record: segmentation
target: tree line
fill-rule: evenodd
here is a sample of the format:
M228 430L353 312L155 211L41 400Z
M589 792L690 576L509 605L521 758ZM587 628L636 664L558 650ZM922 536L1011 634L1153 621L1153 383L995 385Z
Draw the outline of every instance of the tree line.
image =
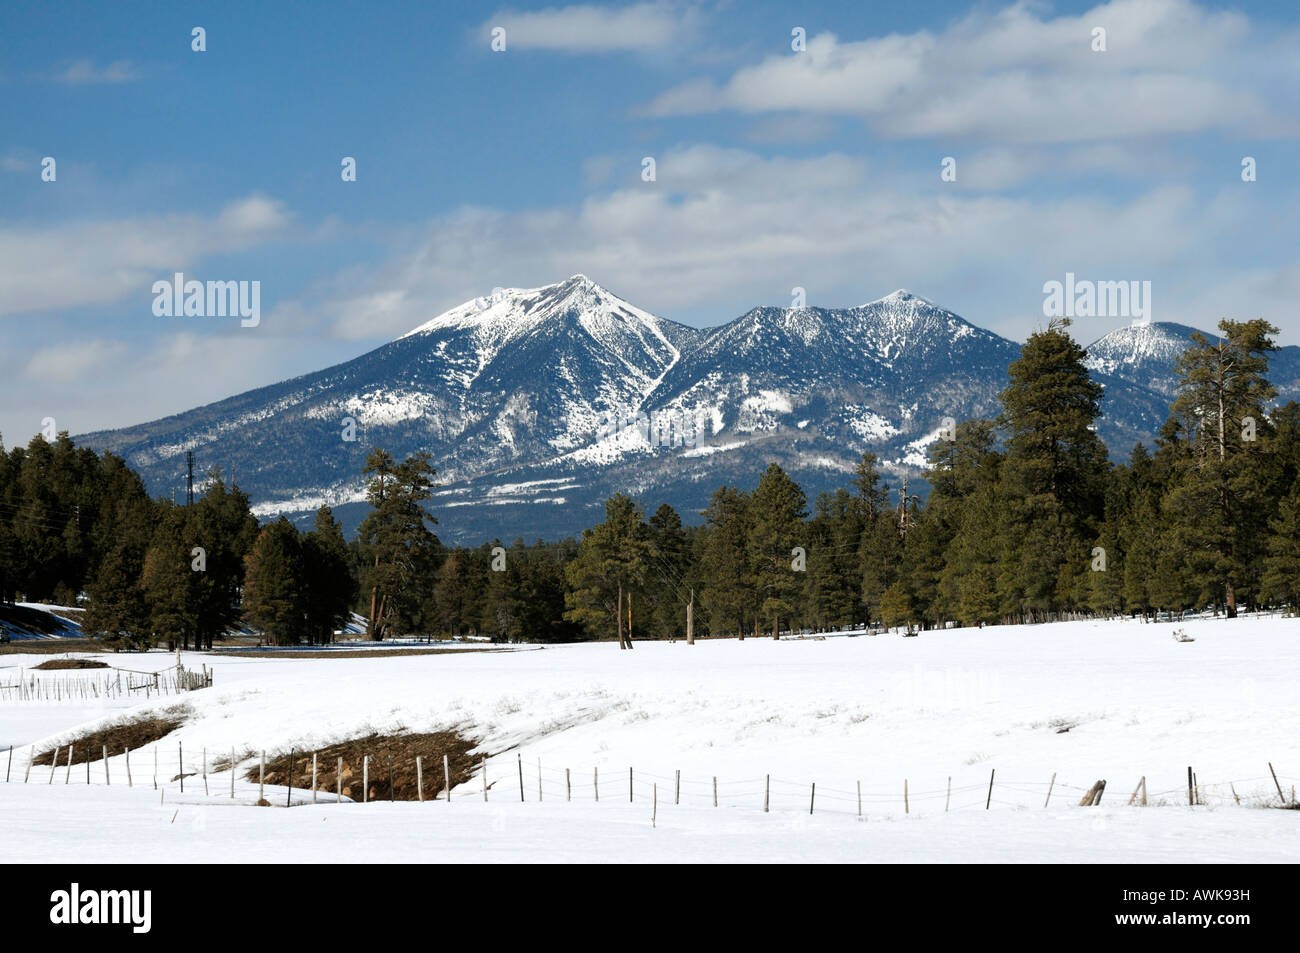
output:
M438 540L429 508L437 474L427 453L398 461L382 449L372 450L365 467L368 513L350 542L327 506L304 532L282 517L259 526L246 495L213 468L192 507L149 498L141 479L118 457L75 447L66 434L0 453L0 601L85 602L84 628L120 646L207 646L232 629L247 625L275 644L326 643L354 611L366 619L368 637L475 635L499 641L562 641L610 637L628 649L635 639L711 635L753 636L870 625L919 627L986 624L1211 608L1233 617L1241 608L1300 605L1300 404L1277 405L1266 373L1276 328L1263 321L1222 321L1216 338L1196 335L1177 363L1178 394L1152 448L1138 444L1124 463L1113 464L1095 430L1104 395L1062 319L1034 333L1010 367L998 417L951 422L927 451L928 498L888 484L874 455L864 453L843 488L812 500L777 464L768 465L752 490L723 485L714 492L699 526L689 526L665 503L647 517L638 502L620 493L606 501L603 521L564 541L447 547Z

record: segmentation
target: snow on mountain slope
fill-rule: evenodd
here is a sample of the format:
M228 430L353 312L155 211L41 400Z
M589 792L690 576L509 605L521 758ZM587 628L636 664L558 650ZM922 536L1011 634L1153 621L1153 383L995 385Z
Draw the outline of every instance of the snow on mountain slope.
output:
M692 329L637 308L581 274L549 286L505 289L463 303L355 360L161 420L78 438L91 447L120 454L143 475L152 492L163 495L183 483L185 451L194 449L201 471L214 464L234 472L262 517L284 512L300 520L321 504L333 505L348 528L359 522L364 496L361 473L368 449L380 445L399 458L416 451L430 452L444 484L434 500L443 537L452 540L566 535L588 524L610 492L627 490L652 505L669 501L690 521L721 482L751 485L768 462L778 462L803 483L810 496L842 485L860 453L870 448L894 472L920 467L944 420L992 414L1019 346L903 289L852 309L758 307L712 330ZM1098 374L1107 390L1102 436L1122 454L1162 423L1168 402L1158 393L1116 374ZM691 440L663 441L655 428L690 420Z
M1152 390L1172 400L1177 391L1176 359L1192 342L1192 335L1199 332L1190 326L1169 322L1137 323L1111 331L1087 347L1089 371L1109 375ZM1283 400L1300 398L1300 347L1286 345L1270 356L1269 376ZM1200 332L1212 342L1218 338L1217 332Z

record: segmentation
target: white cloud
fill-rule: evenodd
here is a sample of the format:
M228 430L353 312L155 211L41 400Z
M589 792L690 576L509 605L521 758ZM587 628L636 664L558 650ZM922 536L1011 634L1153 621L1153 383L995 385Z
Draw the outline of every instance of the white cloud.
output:
M649 2L618 8L581 4L526 12L500 11L483 24L479 32L488 38L495 27L503 27L506 31L507 49L531 49L573 53L606 53L661 50L685 41L690 35L697 18L694 8L666 2Z
M1156 320L1215 321L1203 300L1205 289L1237 273L1234 264L1223 260L1220 236L1246 229L1253 213L1240 184L1211 201L1190 186L1135 182L1132 194L1002 195L941 187L936 159L933 181L918 184L913 175L874 172L863 160L834 153L812 158L766 158L747 151L697 146L662 154L656 182L628 184L590 196L579 207L507 211L476 207L439 217L383 267L354 270L284 310L330 323L337 337L363 339L399 335L443 310L498 286L535 287L581 271L642 307L671 318L685 311L709 324L730 320L753 305L788 303L792 286L806 287L811 305L850 305L906 286L1009 336L1022 337L1041 316L1042 283L1071 271L1086 278L1154 280ZM1267 316L1281 316L1289 305L1284 290L1255 281L1249 305ZM1121 162L1116 154L1079 159L1081 166Z
M42 348L31 356L24 371L24 377L29 380L61 384L71 382L89 375L99 378L104 368L116 365L127 355L126 345L119 341L102 339L98 340L72 341Z
M43 417L54 417L58 428L75 434L126 426L180 412L335 363L345 354L306 335L287 353L282 340L254 330L235 329L227 334L193 333L179 324L159 324L154 337L126 342L104 339L44 347L28 359L15 354L0 354L0 380L23 380L23 386L12 388L0 405L0 429L7 447L23 443L40 429Z
M90 59L82 59L74 62L56 76L59 81L71 85L104 84L114 84L130 82L140 78L139 73L129 60L116 61L98 69Z
M1300 130L1287 105L1300 95L1293 36L1261 35L1241 13L1209 11L1187 0L1115 0L1075 17L1041 18L1036 4L1020 2L993 14L976 13L938 34L925 30L850 42L826 32L809 38L806 52L771 56L756 65L740 69L720 84L708 79L693 79L658 96L642 111L651 116L668 116L730 111L757 113L791 110L862 117L877 133L894 138L958 137L1013 142L1066 142L1190 133L1211 129L1240 129L1262 134L1295 134ZM1107 52L1091 50L1092 29L1107 30Z
M0 271L0 316L114 302L132 293L144 294L142 308L149 308L148 288L153 281L189 267L206 255L240 250L257 244L279 231L290 219L281 202L254 195L226 206L214 219L188 215L51 225L0 225L0 260L6 264Z

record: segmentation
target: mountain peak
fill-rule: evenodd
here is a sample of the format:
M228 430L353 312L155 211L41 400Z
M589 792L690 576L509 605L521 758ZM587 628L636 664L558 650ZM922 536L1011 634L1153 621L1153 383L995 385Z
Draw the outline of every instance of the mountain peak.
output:
M883 297L859 306L866 307L879 304L889 305L904 304L915 304L921 306L934 306L934 302L915 294L906 289L900 288Z

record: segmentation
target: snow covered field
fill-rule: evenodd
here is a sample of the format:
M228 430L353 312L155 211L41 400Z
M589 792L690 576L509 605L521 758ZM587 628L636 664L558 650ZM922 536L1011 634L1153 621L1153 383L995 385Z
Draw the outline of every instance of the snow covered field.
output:
M1272 761L1288 797L1300 778L1299 621L1275 618L1184 622L1196 642L1175 643L1171 625L1085 622L814 640L641 643L629 654L608 643L424 656L280 659L186 655L185 664L215 669L215 688L150 701L0 702L0 759L14 745L10 783L0 785L7 858L20 861L331 861L344 849L358 860L519 861L1258 861L1293 862L1300 857L1300 812L1263 809L1278 798L1267 763ZM187 778L183 795L174 781L180 742L187 773L231 752L306 750L352 737L399 730L455 729L481 740L491 789L485 804L479 776L453 791L452 803L333 804L334 795L294 790L295 809L285 811L285 789L266 791L276 809L256 809L257 786L239 780L232 800L229 772ZM157 745L161 792L153 790L153 747L131 753L135 787L128 789L122 755L90 769L35 767L24 785L28 748L48 749L102 721L179 702L191 709L185 725ZM172 656L98 656L125 669L163 669ZM0 685L50 655L0 657ZM1108 782L1100 808L1078 808L1082 791L1100 778ZM1204 805L1188 807L1185 771L1194 765ZM1144 775L1152 806L1132 809L1125 802ZM770 814L763 814L765 776L771 775ZM681 770L681 802L674 805L674 777ZM565 769L571 769L572 801L566 801ZM857 817L857 783L861 782L863 819Z

